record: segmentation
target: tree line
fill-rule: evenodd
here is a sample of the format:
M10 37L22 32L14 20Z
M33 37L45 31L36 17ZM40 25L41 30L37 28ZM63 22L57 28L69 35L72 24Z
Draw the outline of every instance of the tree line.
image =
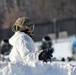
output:
M6 29L7 29L13 25L13 24L18 17L23 16L27 16L33 19L33 20L35 24L39 23L43 23L51 21L59 20L73 17L76 17L76 0L0 0L0 10L1 8L0 13L0 22L1 28Z

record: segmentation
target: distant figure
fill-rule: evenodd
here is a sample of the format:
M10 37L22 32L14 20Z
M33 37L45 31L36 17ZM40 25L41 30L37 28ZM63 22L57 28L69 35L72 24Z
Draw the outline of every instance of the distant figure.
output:
M50 37L48 36L44 36L46 37L42 38L42 48L43 50L47 50L51 48L52 44L52 41Z
M44 59L45 62L50 61L51 61L51 57L53 57L52 52L53 54L54 50L52 47L52 41L50 37L48 36L44 36L46 37L42 38L42 44L41 49L43 50L43 54L41 56L43 57L40 59ZM46 53L47 53L47 54L46 55Z
M75 60L76 58L76 34L75 37L72 43L72 52Z
M73 54L76 54L76 35L75 37L72 44Z
M1 42L0 46L0 50L2 55L9 55L9 54L11 50L12 46L9 44L8 39L3 39Z

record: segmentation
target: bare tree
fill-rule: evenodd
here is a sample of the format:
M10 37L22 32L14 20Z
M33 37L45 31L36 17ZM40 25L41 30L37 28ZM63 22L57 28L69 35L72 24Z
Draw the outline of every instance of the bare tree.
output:
M6 0L3 0L5 12L8 16L8 11L7 4Z
M11 27L14 23L17 18L21 16L22 16L22 12L18 9L13 8L9 11L11 12L8 12L9 16L6 14L4 17L2 27L3 29L7 29Z

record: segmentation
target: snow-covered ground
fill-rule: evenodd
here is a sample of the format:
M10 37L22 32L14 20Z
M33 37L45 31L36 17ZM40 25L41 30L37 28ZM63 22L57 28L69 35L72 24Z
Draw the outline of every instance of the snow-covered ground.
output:
M32 63L27 65L26 63L25 65L21 63L13 64L8 63L7 65L9 65L4 67L4 65L1 65L4 63L0 63L0 75L76 75L76 62L54 62L48 63L50 62L46 63L42 62L38 61L39 62L30 62Z
M0 75L76 75L76 61L69 61L71 62L65 61L66 62L58 61L53 61L50 63L51 62L46 63L41 61L31 61L33 62L29 61L27 65L27 63L23 64L25 63L15 63L15 64L8 62L9 63L0 61ZM54 57L60 58L61 57L65 57L65 58L69 56L72 56L70 51L71 49L71 44L72 38L69 39L69 38L65 39L66 40L63 39L59 40L58 42L58 39L56 43L55 40L53 43L55 44L53 46L55 50L55 51L54 55L53 53ZM35 45L37 50L37 45L38 47L41 43L42 42L37 42Z

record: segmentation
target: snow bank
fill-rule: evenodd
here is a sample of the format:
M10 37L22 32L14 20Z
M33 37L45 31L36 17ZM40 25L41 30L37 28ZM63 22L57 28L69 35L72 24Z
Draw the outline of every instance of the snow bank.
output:
M76 62L75 64L69 63L64 62L64 63L59 62L55 62L49 63L51 62L46 63L38 61L39 62L31 62L31 64L27 63L29 64L15 63L17 64L6 63L6 64L3 62L0 63L0 75L76 75ZM9 66L6 66L7 65Z

